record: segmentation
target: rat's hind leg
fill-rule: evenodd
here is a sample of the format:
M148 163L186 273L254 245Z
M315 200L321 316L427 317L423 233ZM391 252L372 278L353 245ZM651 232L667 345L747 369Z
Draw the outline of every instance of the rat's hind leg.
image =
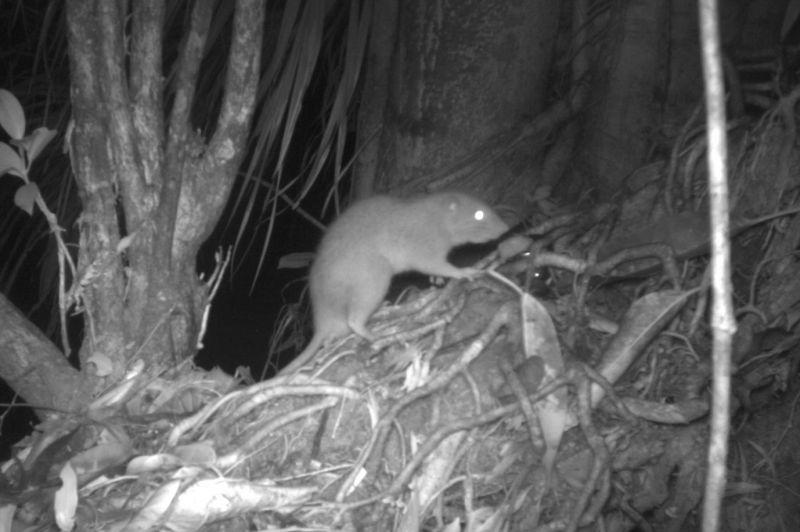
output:
M348 294L347 317L347 323L352 331L370 341L374 340L374 336L366 327L366 322L380 305L389 287L392 274L388 271L373 271L366 275L361 275L357 283L353 284Z

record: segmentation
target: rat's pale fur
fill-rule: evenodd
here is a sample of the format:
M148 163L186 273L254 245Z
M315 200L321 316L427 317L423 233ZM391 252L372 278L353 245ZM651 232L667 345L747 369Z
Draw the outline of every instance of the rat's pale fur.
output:
M497 238L508 230L508 226L485 203L463 193L443 192L407 199L401 199L388 196L375 196L355 203L334 222L323 237L310 271L309 286L313 314L314 334L308 346L281 373L288 373L307 363L321 346L352 331L367 339L373 339L365 324L385 297L393 275L410 270L434 276L461 278L471 276L478 272L471 268L459 268L447 262L447 254L455 246L466 243L481 243Z

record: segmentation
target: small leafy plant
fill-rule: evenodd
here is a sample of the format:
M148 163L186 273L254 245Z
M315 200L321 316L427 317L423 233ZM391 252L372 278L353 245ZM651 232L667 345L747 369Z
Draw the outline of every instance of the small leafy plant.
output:
M74 298L67 295L65 289L66 281L65 266L69 267L71 275L75 278L76 269L62 237L63 229L59 226L56 216L47 206L36 183L30 179L30 170L33 162L56 135L56 131L41 126L25 136L26 121L23 109L16 97L11 92L0 88L0 126L10 137L9 143L0 142L0 178L6 175L15 176L21 179L25 183L15 192L14 201L15 205L32 216L34 205L38 206L45 217L57 244L59 271L59 304L61 316L62 341L65 352L70 352L67 337L65 316L69 300Z
M37 204L45 215L52 214L44 203L38 187L29 177L30 167L35 159L52 139L56 135L56 131L41 126L25 137L25 117L24 112L19 102L13 94L4 89L0 89L0 126L7 132L11 139L9 144L0 141L0 176L8 174L19 177L26 183L16 191L14 199L15 204L31 216L33 212L33 205Z

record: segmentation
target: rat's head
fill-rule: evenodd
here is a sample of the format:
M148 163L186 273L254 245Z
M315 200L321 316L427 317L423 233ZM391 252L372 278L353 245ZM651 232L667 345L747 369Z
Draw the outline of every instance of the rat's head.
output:
M445 222L445 227L452 238L452 245L467 243L479 243L489 241L499 237L509 229L508 225L484 202L466 194L454 192L440 194L441 206L444 210Z

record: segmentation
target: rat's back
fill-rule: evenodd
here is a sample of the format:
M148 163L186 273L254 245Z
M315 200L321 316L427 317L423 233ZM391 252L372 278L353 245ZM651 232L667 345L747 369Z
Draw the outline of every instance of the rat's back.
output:
M354 323L359 330L352 329L363 336L369 335L357 322L365 321L381 302L388 288L393 272L390 264L384 260L377 250L381 248L380 241L385 238L385 227L390 224L400 200L386 196L375 196L355 203L333 222L323 237L310 271L309 284L315 332L325 338L331 338L347 334ZM358 315L354 322L353 313Z
M486 204L463 193L444 192L407 199L401 199L388 196L375 196L355 203L332 224L322 239L310 272L309 285L316 337L326 339L341 336L351 330L366 338L371 337L365 327L366 321L382 302L394 274L409 270L415 270L425 274L452 277L463 277L474 273L467 269L459 269L447 262L446 255L453 246L469 242L484 242L500 236L509 228Z

